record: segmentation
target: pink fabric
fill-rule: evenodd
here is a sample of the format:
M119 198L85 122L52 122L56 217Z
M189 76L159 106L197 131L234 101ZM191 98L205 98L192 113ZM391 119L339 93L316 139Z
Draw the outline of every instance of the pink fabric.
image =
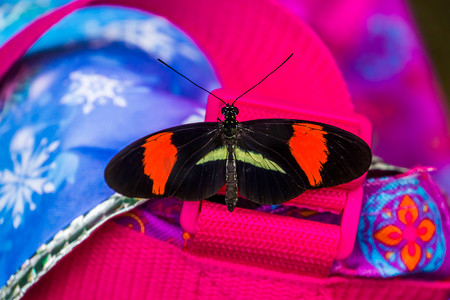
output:
M23 300L66 299L205 299L347 299L400 299L448 299L450 295L450 282L420 282L413 280L391 279L387 280L334 277L322 279L301 276L296 274L287 274L265 269L204 258L200 258L185 252L170 244L154 239L122 226L109 222L98 230L86 241L69 254L24 295Z

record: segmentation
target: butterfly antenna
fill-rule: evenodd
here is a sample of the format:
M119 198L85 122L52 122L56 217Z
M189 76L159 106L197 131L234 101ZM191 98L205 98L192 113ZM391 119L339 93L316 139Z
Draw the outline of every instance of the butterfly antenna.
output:
M239 96L235 99L231 105L233 106L236 101L241 97L243 96L251 90L260 84L272 74L276 71L284 64L293 56L293 53L291 53L279 66L272 71L256 84Z
M226 105L228 105L228 103L227 103L223 100L214 94L197 84L184 75L180 73L180 72L176 70L160 59L156 59L160 62L178 74L196 86L201 89L205 91L211 95L215 97L219 100Z

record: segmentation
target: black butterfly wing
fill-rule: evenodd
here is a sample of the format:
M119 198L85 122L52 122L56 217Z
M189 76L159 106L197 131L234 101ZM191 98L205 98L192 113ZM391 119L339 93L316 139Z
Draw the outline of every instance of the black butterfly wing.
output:
M214 195L225 183L225 159L219 159L211 160L206 163L197 164L204 156L222 146L221 136L218 123L212 122L207 122L183 125L163 130L139 139L122 150L110 161L105 170L105 180L110 187L117 192L126 196L142 198L176 196L183 200L200 200Z
M361 176L368 170L371 160L371 151L368 145L360 138L353 134L339 128L322 123L285 119L264 119L240 122L240 136L238 140L236 153L238 185L239 193L246 198L252 201L263 204L276 204L284 202L298 196L306 190L339 185L353 180Z

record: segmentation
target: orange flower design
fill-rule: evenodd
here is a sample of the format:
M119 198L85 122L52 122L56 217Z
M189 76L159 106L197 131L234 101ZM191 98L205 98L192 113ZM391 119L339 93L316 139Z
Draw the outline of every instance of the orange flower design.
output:
M417 242L417 239L427 242L431 240L435 233L436 227L431 220L427 219L422 220L418 225L416 225L419 213L416 203L412 200L410 196L405 195L402 200L398 209L397 214L398 220L405 225L404 228L400 228L394 225L388 225L382 228L374 234L375 239L387 246L397 246L403 241L407 242L402 248L400 254L401 259L409 271L413 271L417 266L423 254L423 252L420 246ZM429 253L426 258L430 258ZM387 252L391 254L393 252Z

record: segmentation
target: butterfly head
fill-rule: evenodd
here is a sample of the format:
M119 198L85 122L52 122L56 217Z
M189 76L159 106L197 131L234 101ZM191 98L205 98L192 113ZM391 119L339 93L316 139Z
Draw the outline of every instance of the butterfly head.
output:
M228 104L222 108L221 111L222 115L226 118L224 119L235 119L236 117L239 113L239 109L232 105Z

